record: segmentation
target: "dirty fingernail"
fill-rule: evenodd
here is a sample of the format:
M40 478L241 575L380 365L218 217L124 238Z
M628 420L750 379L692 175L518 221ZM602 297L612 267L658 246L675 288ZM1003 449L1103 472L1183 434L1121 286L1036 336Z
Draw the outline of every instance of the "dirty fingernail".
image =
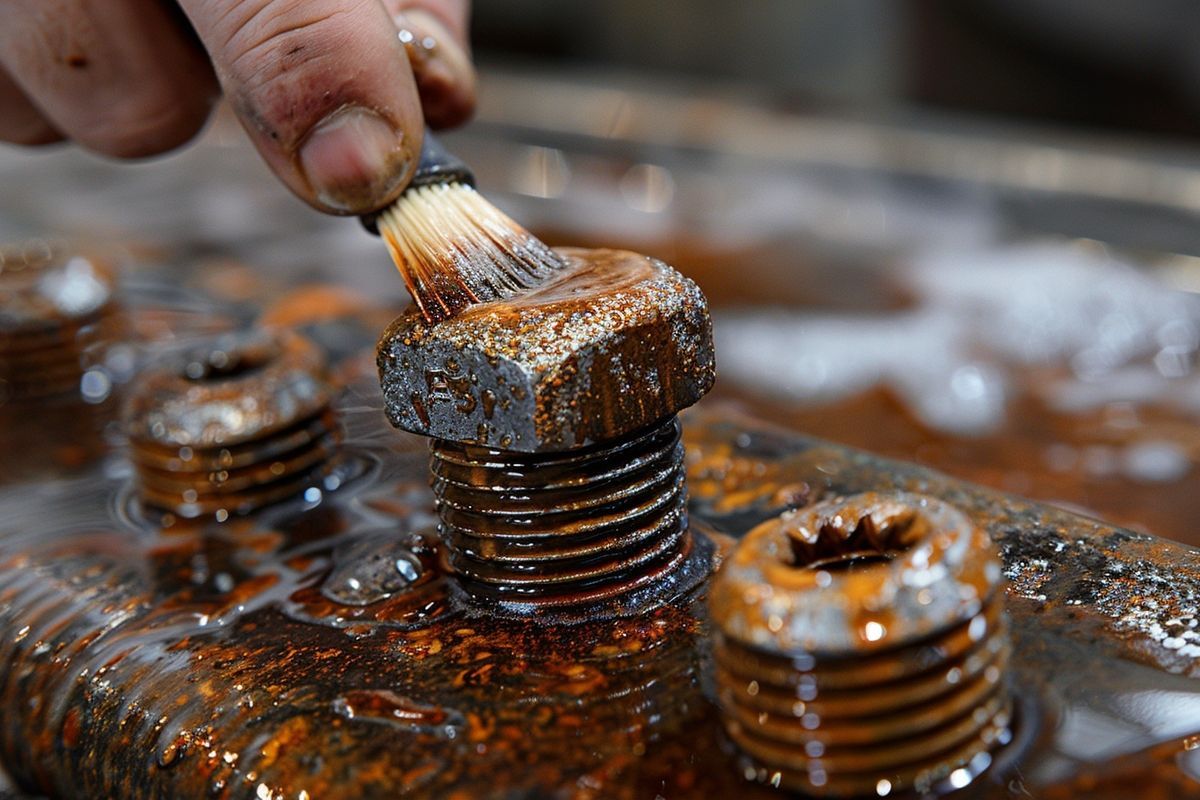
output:
M318 204L333 213L356 214L372 211L387 203L407 178L410 162L403 140L403 134L376 112L357 106L349 106L333 112L314 127L303 142L299 152L299 163Z

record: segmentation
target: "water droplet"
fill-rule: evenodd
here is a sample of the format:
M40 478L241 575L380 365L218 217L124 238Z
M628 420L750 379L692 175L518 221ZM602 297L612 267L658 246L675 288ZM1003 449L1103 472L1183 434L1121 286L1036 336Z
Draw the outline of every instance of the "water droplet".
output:
M386 599L416 583L423 576L420 560L392 534L376 534L359 540L350 545L338 549L334 555L334 567L320 590L326 598L345 605L364 606Z
M112 389L112 382L106 372L100 368L93 368L85 372L81 378L80 387L81 394L86 402L94 404L102 402L108 398Z
M466 718L455 709L434 705L423 704L389 690L376 689L349 692L333 701L333 711L346 719L385 724L390 726L440 735L448 739L456 738L466 724Z

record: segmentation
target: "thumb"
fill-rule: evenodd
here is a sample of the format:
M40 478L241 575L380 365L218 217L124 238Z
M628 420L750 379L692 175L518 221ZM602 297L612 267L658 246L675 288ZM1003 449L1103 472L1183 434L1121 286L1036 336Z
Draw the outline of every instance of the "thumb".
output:
M400 194L415 168L423 131L421 105L408 59L388 13L378 0L182 0L181 4L210 55L224 91L265 161L292 191L319 210L339 214L361 214L384 207Z

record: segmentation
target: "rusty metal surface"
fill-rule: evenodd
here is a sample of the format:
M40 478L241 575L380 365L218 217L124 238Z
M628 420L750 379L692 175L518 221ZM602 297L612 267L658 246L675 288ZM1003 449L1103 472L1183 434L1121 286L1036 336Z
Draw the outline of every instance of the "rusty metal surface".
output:
M370 465L358 479L320 487L320 500L302 499L239 521L162 533L113 507L112 497L129 497L129 472L111 468L72 481L0 490L6 522L0 544L0 746L4 763L26 786L58 797L196 797L393 796L399 790L430 797L489 795L500 785L516 796L693 797L754 792L723 740L711 689L707 618L694 590L641 618L558 625L493 618L453 602L434 539L396 533L429 530L433 500L424 483L425 455L413 439L388 429L367 377L347 388L340 405L351 431L344 455ZM1187 785L1186 737L1196 733L1194 719L1179 712L1199 702L1194 621L1200 559L1195 551L967 485L913 466L890 462L702 407L685 418L694 532L722 544L801 497L807 502L867 490L918 491L951 502L999 543L1009 583L1019 735L973 788L1000 796L1044 795L1094 771L1167 769L1151 788ZM365 550L383 548L375 563L405 561L408 579L359 574L354 594L344 594L348 552L360 564Z
M82 414L53 409L45 416L0 414L4 442L46 467L32 475L10 458L4 461L0 505L0 759L30 790L63 797L298 796L488 796L500 785L516 796L637 797L776 796L748 782L721 730L707 653L710 631L698 591L638 620L551 627L472 614L452 598L441 546L429 535L435 521L423 446L385 426L368 351L374 334L397 312L388 293L396 278L376 242L294 207L219 125L209 145L168 164L123 171L70 152L50 161L4 154L4 173L31 192L0 197L4 230L36 231L53 221L72 232L121 238L134 256L126 280L134 343L105 364L117 393L142 363L147 343L244 325L260 314L301 326L335 356L348 467L306 496L240 520L162 532L137 513L130 466L105 424L106 403L79 406L100 420L75 433L62 423ZM1197 793L1199 556L1193 549L789 432L710 403L684 415L693 532L721 547L785 508L869 490L921 492L953 504L997 541L1005 565L1013 635L1017 736L971 789L974 797L1181 797ZM580 205L540 195L509 199L545 227L565 215L581 220ZM276 302L299 281L330 278L357 284L357 296L325 290ZM524 150L509 141L491 163L499 176ZM476 135L474 153L487 155L491 137ZM629 219L605 219L604 239ZM532 141L563 144L543 132ZM715 202L716 215L737 210Z

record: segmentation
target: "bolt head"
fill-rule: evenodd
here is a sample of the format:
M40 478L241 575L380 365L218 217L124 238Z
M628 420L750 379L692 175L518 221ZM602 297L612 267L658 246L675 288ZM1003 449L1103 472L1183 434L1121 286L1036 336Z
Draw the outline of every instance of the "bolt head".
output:
M384 333L378 345L378 363L388 419L397 427L431 437L521 452L557 452L605 441L649 425L693 404L711 388L715 375L711 325L707 303L697 285L662 262L629 251L560 249L568 265L559 274L535 289L512 298L472 306L457 316L430 325L414 307L395 320Z

